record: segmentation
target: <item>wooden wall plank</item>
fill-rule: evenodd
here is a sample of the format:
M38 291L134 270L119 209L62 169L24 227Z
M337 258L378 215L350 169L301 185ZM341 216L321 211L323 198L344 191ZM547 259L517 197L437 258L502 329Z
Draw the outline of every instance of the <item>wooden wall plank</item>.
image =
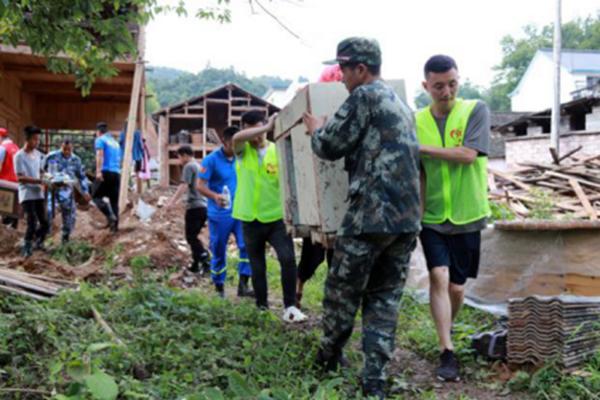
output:
M169 138L168 121L168 113L167 116L161 115L159 118L159 143L158 147L159 151L159 155L160 187L169 187L169 159L168 142Z

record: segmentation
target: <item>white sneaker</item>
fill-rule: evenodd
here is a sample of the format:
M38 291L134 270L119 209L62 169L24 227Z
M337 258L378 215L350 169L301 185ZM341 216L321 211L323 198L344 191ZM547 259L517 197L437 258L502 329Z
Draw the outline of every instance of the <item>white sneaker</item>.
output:
M283 318L284 322L291 323L303 322L304 321L308 319L309 318L296 307L292 306L285 309L283 314Z

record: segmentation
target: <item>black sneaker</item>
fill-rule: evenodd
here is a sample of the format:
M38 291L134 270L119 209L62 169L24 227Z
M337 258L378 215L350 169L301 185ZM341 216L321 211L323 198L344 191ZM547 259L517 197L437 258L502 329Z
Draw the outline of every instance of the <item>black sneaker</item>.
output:
M28 258L32 256L32 243L29 241L25 241L23 246L21 250L21 254L24 258Z
M199 265L198 262L192 262L188 268L188 271L192 273L199 273L200 271Z
M70 235L65 233L63 233L61 239L61 243L63 246L67 245L70 239Z
M362 383L363 394L366 398L370 399L374 399L381 400L385 399L384 384L382 381L376 380L369 380Z
M109 223L109 230L114 234L118 233L118 220L114 219L111 219Z
M222 284L215 284L215 287L217 294L219 297L224 299L225 298L224 285Z
M201 267L201 271L200 272L202 276L210 276L211 272L210 259L210 255L207 251L200 256L200 258L199 263Z
M460 381L459 370L459 364L457 359L453 351L446 349L440 356L440 366L436 370L436 375L439 380L446 382L456 382Z
M238 289L237 293L238 297L254 297L254 292L249 286L249 276L243 276L243 275L239 277Z

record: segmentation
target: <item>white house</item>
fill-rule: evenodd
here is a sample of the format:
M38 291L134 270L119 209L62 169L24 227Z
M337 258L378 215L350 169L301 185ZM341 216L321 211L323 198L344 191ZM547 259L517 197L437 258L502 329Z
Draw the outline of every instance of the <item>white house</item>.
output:
M263 94L263 99L270 103L275 105L280 108L282 108L288 104L294 97L298 90L302 89L308 83L307 79L301 77L291 82L293 83L286 87L280 87L270 88L264 96Z
M512 111L522 112L543 110L552 107L553 89L553 73L554 69L552 49L540 49L536 53L516 88L510 95ZM577 91L591 86L600 81L600 51L594 50L573 50L563 49L561 57L561 104L577 98Z

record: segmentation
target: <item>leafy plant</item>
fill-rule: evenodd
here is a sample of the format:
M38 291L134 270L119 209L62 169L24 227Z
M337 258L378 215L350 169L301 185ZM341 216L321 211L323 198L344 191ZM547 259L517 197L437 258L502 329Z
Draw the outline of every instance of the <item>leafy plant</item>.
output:
M94 249L88 242L80 241L71 241L63 245L62 245L52 250L51 257L57 260L68 263L69 265L77 266L89 260L93 253Z
M528 217L532 219L545 220L550 220L554 219L553 211L554 204L550 193L546 191L534 188L530 190L530 194L534 200L531 204L530 213Z
M491 216L491 221L500 221L505 220L509 221L515 219L515 214L505 202L490 201L490 207L492 215Z

